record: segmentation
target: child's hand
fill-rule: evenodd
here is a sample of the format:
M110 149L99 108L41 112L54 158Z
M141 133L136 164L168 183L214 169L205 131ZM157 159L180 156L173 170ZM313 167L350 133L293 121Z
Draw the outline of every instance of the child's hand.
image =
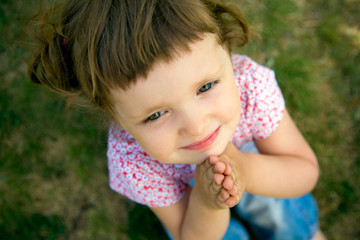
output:
M244 168L244 156L240 155L241 154L238 149L234 146L232 142L229 143L224 151L221 155L217 157L213 156L210 157L210 162L214 164L219 161L225 163L231 167L231 173L225 172L225 175L231 176L233 180L234 184L237 188L236 191L228 191L229 197L226 202L229 207L235 206L240 200L243 192L244 192L246 183L245 178L246 171Z
M220 199L219 197L220 204L224 204L228 207L232 207L236 205L240 201L241 197L242 191L239 190L239 183L235 173L234 168L232 168L230 164L227 160L222 154L220 157L214 156L209 157L209 161L213 166L216 172L214 174L214 181L217 185L221 185Z
M235 175L232 170L230 165L227 162L221 161L219 157L211 156L210 158L205 160L203 163L198 165L196 169L195 178L195 185L194 190L199 192L201 198L205 204L212 208L218 209L232 207L238 203L240 199L240 194L238 194L238 188L235 181Z

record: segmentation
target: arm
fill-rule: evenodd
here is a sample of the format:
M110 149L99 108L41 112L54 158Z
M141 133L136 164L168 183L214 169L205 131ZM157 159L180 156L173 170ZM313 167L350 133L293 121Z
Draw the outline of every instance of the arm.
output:
M234 176L229 165L220 161L217 159L207 159L201 164L197 166L195 173L195 181L194 188L188 186L185 197L175 204L167 207L155 208L151 209L176 239L220 239L224 234L228 226L230 214L229 207L237 204L240 199Z
M202 203L193 191L193 189L189 186L185 197L173 205L167 207L157 208L150 208L170 232L175 239L221 239L227 228L230 216L230 212L228 208L215 210L208 207Z
M309 192L313 189L317 181L319 173L318 165L316 157L310 147L297 128L289 115L286 110L283 117L278 127L272 135L266 139L262 140L254 140L260 154L248 153L241 153L230 143L224 154L229 156L231 160L230 165L240 174L236 176L241 178L247 192L259 195L273 197L297 197Z

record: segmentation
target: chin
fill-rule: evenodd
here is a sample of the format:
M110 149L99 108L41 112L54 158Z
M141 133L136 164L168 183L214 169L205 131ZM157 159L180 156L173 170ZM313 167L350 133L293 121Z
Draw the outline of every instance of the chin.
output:
M224 153L225 149L227 145L227 143L225 144L219 145L212 149L208 152L205 154L207 155L206 158L210 157L211 156L219 156Z

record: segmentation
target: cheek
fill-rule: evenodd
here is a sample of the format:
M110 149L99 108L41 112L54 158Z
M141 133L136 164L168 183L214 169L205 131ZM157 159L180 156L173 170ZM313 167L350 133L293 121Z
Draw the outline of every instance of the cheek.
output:
M167 130L163 129L165 130L156 130L149 132L144 132L138 135L137 141L142 147L151 157L160 161L167 158L171 153L172 148L173 150L174 137L171 133L171 130Z
M226 92L228 94L223 94L223 95L219 100L219 104L216 109L217 109L224 120L229 121L235 120L239 118L240 116L241 106L239 94L238 95L237 88L235 92L233 88L229 88Z

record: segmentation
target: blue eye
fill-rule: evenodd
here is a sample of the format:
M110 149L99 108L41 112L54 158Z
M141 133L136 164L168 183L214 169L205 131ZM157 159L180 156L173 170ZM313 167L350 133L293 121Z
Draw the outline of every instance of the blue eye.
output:
M198 92L202 93L207 91L211 89L215 83L215 81L211 81L213 82L210 82L202 86L198 91Z
M158 112L157 112L151 115L143 121L146 123L149 122L154 121L160 117L166 112L164 111L160 111Z

